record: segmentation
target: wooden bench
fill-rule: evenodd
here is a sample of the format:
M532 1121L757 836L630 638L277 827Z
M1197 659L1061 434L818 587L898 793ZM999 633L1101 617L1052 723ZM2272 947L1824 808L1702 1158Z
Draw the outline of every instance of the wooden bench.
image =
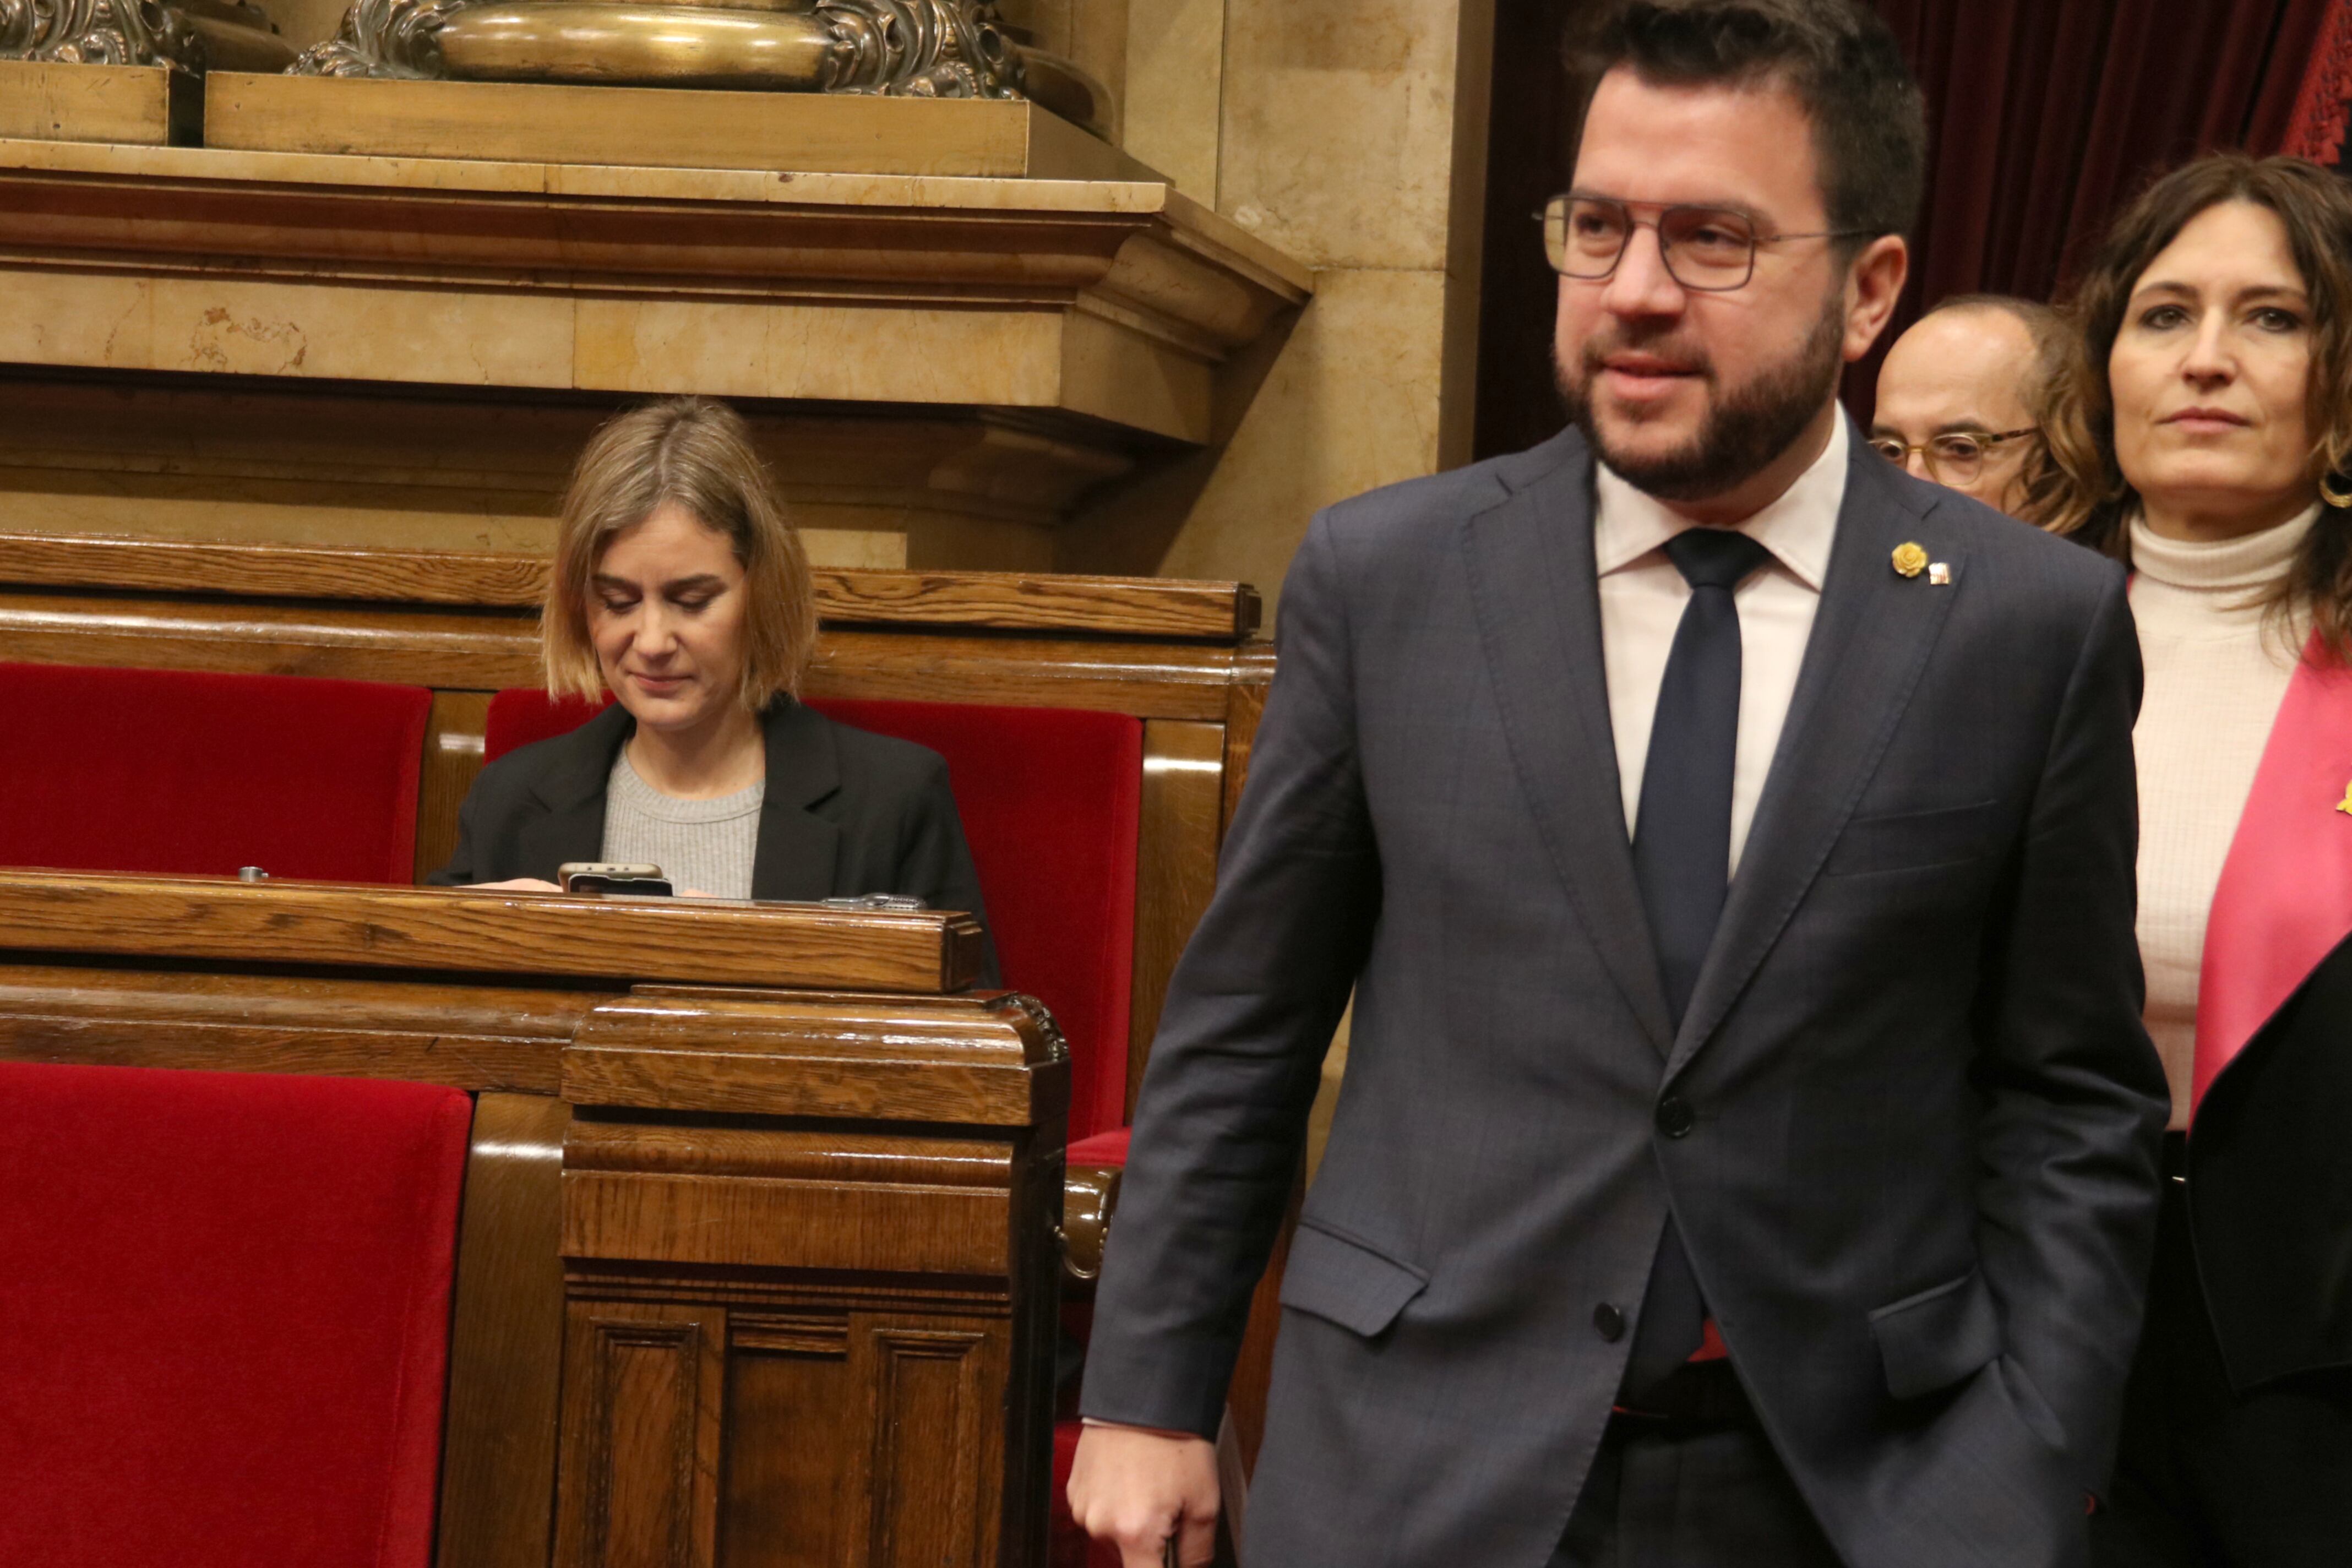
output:
M1241 584L982 574L835 571L818 574L823 632L807 685L814 700L1089 710L1130 716L1141 729L1132 947L1124 1026L1115 1127L1128 1121L1171 971L1214 886L1217 851L1240 791L1272 667L1271 649L1255 637L1258 601ZM358 679L431 688L413 868L418 876L440 865L454 840L457 806L479 769L491 697L539 682L536 613L544 563L522 556L194 544L0 533L0 658L25 661ZM1274 1277L1262 1289L1233 1395L1234 1458L1244 1469L1255 1458L1276 1316ZM1072 1168L1064 1206L1079 1277L1098 1252L1119 1154Z
M978 928L964 917L290 883L0 872L0 1060L407 1079L462 1089L476 1099L457 1249L436 1560L474 1568L616 1565L1034 1564L1044 1559L1067 1059L1048 1019L1016 997L963 995L980 954ZM41 1495L42 1478L18 1475L19 1497Z

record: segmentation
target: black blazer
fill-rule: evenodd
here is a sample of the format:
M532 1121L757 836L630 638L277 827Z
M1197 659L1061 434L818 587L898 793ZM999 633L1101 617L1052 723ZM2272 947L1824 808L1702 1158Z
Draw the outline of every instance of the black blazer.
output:
M802 901L878 892L913 895L935 909L968 911L986 924L981 889L941 756L919 745L841 725L788 698L780 698L762 713L767 770L752 873L753 898ZM518 749L487 767L461 805L458 845L448 864L426 879L432 885L453 886L527 877L553 881L561 864L601 858L608 779L621 748L634 732L634 719L617 702L575 731ZM999 984L992 938L984 950L982 985Z
M2352 1096L2352 940L2347 938L2323 961L2215 1080L2198 1109L2188 1145L2188 1198L2200 1279L2231 1381L2241 1391L2290 1373L2352 1365L2352 1133L2344 1121Z
M1352 990L1356 1005L1346 1083L1291 1248L1243 1561L1267 1568L1545 1563L1607 1426L1668 1212L1772 1443L1845 1563L1912 1568L2070 1568L2089 1554L2083 1495L2106 1480L2152 1247L2166 1085L2145 1031L2133 910L2138 651L2119 566L1898 471L1853 437L1843 513L1787 726L1688 1012L1672 1027L1632 863L1610 724L1593 552L1593 458L1573 430L1533 451L1379 491L1323 512L1299 549L1281 601L1280 658L1211 904L1180 962L1162 1012L1097 1301L1082 1409L1098 1419L1214 1434L1255 1281L1291 1194L1327 1041ZM1890 563L1908 544L1949 570L1906 578Z

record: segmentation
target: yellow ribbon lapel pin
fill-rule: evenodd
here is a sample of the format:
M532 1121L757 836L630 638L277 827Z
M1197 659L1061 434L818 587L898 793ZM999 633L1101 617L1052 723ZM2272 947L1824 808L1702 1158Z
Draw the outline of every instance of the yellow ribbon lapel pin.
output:
M2347 783L2344 798L2336 804L2335 810L2352 816L2352 783Z

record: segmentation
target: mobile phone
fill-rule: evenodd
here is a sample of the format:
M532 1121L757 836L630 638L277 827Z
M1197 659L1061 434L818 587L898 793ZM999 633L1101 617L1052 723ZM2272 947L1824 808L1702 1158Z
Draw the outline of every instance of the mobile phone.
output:
M841 897L829 897L820 900L824 908L850 910L903 912L918 912L927 909L924 900L918 897L875 892L862 895Z
M557 880L565 892L661 897L672 896L675 890L660 867L655 864L575 862L560 865Z

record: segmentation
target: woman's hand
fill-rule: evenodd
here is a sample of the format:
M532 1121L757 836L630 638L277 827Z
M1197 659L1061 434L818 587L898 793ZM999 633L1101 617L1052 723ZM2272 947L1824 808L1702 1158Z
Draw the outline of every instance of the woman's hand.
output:
M464 890L484 891L488 890L559 892L563 890L555 883L539 879L519 878L497 881L467 885Z

